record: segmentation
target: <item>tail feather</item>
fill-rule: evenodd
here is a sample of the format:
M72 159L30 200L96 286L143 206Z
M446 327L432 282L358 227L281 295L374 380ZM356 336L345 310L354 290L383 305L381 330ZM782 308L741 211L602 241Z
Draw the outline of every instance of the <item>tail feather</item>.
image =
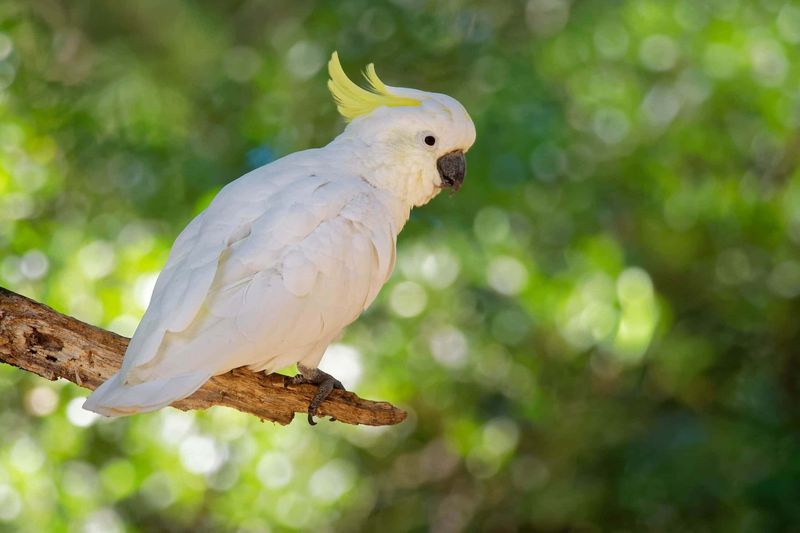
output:
M106 381L89 396L82 408L110 417L128 416L137 413L154 411L190 395L202 386L212 375L205 372L196 372L178 376L132 384L126 384L118 373Z

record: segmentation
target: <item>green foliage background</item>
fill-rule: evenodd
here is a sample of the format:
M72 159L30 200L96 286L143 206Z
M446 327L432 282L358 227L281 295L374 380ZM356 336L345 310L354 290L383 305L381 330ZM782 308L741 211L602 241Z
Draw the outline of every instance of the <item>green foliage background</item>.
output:
M657 0L486 2L451 0L226 2L6 0L0 4L0 284L89 322L130 335L145 308L149 291L176 235L226 182L278 156L328 142L343 128L325 86L324 62L335 48L352 74L372 60L387 83L452 94L470 110L479 131L464 189L416 211L400 239L398 270L375 304L332 351L330 363L361 396L390 400L410 409L409 421L381 430L336 424L273 426L223 408L195 414L170 410L108 423L79 410L85 390L0 366L0 530L25 531L491 531L783 531L800 529L800 55L800 4L778 0Z

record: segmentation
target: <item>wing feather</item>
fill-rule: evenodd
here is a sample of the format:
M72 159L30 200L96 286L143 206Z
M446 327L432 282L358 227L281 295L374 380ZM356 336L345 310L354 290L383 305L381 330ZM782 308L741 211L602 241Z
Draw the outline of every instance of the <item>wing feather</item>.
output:
M133 339L123 366L130 382L141 382L200 370L216 374L244 365L272 371L301 360L318 362L326 346L369 305L388 276L394 254L394 238L390 221L361 179L346 183L311 177L295 179L290 190L278 190L266 198L268 205L255 206L253 195L229 195L193 221L179 237L154 292L153 301Z

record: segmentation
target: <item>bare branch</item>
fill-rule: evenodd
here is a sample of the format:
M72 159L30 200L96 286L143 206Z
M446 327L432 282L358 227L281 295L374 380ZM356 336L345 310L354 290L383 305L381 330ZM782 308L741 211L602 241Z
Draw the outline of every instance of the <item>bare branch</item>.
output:
M63 378L85 388L94 390L120 367L128 342L126 338L59 313L44 305L0 287L0 361L7 363L51 380ZM237 369L228 373L214 377L190 397L176 402L172 406L183 410L204 409L214 405L224 405L283 425L291 423L295 413L305 412L317 388L311 385L287 385L284 376ZM376 426L397 424L406 418L406 413L387 402L377 402L361 399L354 393L334 390L318 409L319 416L332 416L341 422Z

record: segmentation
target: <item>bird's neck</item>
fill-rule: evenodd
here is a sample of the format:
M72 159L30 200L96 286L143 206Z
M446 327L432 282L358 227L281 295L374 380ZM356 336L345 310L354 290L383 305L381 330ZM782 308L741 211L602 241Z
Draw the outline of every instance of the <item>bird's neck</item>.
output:
M423 176L420 163L397 157L396 152L366 143L360 139L342 134L329 144L326 148L346 158L346 164L363 179L374 187L394 197L403 207L407 219L411 208L427 204L440 190L429 180Z

